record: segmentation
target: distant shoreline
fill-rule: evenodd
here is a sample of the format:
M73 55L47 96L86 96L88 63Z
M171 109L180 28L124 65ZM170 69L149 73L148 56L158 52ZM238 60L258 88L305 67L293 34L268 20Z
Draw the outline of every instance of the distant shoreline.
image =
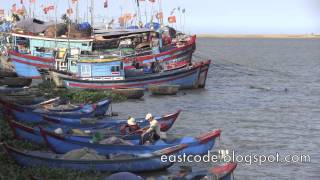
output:
M280 38L287 39L316 39L320 38L320 35L302 34L197 34L197 37L202 38L277 38L282 39Z

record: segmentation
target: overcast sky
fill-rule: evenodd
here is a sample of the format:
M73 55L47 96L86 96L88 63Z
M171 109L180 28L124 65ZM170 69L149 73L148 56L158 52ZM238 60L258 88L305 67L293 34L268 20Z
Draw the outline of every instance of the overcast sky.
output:
M174 11L177 18L177 28L186 30L186 32L195 33L230 34L295 34L320 33L320 0L161 0L162 8L165 14L165 23L167 23L167 17L173 9L179 7L186 10L185 15L178 11ZM116 19L124 12L134 13L138 10L135 4L135 0L108 0L109 8L103 8L103 4L104 0L95 0L95 14L98 21L109 21L113 18ZM42 4L46 5L58 3L58 11L59 17L64 12L68 6L68 0L36 0L37 2L35 11L37 16L42 18L46 18L41 9ZM150 13L159 9L158 3L140 2L140 12L144 16L147 9L148 19L150 19ZM78 0L80 4L80 17L86 18L88 13L87 9L89 0ZM0 0L0 8L8 10L14 2L20 7L20 0ZM27 9L29 9L29 0L23 0ZM54 12L50 14L53 16ZM145 20L147 18L141 17Z

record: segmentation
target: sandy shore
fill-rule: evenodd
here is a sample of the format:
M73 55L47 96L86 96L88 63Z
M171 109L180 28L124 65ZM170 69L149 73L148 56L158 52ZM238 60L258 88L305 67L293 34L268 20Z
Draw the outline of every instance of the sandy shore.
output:
M320 35L302 34L197 34L197 37L210 38L302 38L300 39L309 38L320 38Z

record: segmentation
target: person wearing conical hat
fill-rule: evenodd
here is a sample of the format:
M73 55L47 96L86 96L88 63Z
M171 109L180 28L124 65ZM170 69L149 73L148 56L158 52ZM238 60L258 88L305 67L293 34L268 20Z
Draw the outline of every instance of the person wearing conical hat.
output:
M134 118L130 116L129 117L127 121L127 124L126 124L122 127L120 129L121 134L125 134L134 132L140 129L139 125L136 123L135 118Z
M149 128L141 135L142 139L141 144L143 144L148 141L152 143L160 139L160 134L161 134L160 130L160 126L157 120L153 117L151 113L148 113L145 118L148 122L149 120Z

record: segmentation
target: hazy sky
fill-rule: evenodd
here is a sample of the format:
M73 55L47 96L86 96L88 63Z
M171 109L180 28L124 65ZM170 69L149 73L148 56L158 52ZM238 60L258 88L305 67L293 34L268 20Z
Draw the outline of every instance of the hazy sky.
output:
M177 19L177 27L183 29L187 32L198 33L236 34L285 34L320 33L320 0L161 0L166 22L167 17L172 9L179 6L186 9L185 16L181 14L181 22L179 10L175 12ZM123 13L128 12L134 13L137 9L135 5L135 0L108 0L110 6L106 9L102 7L104 0L95 0L95 10L98 22L104 20L106 22L121 15L121 8ZM58 5L58 14L65 12L68 5L68 0L36 0L37 4L36 13L38 17L47 18L42 12L40 6L43 4L54 4L56 1ZM143 16L146 9L149 15L154 11L158 9L158 3L153 4L148 2L140 2L140 9ZM87 17L87 5L89 0L78 0L80 3L80 17ZM14 2L20 5L20 0L0 0L0 7L8 10ZM27 9L30 8L28 4L29 0L24 0ZM51 16L55 14L52 11Z

